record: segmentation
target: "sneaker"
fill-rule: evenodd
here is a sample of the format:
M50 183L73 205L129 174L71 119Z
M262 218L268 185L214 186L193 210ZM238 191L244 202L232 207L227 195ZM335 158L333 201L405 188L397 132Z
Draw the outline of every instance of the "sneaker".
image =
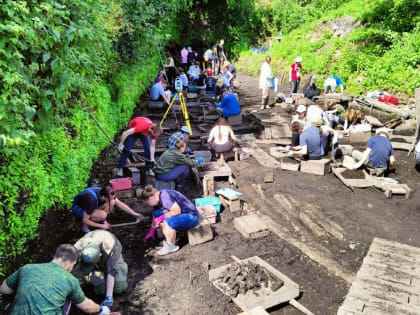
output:
M119 168L117 172L117 176L118 176L122 177L123 175L123 168Z
M152 169L148 169L147 171L146 169L146 175L149 176L155 176L155 174Z
M164 243L164 245L157 253L157 255L162 256L167 255L171 253L175 252L179 250L179 246L178 246L174 244Z
M90 230L87 224L83 224L82 229L83 232L86 233L90 232Z
M261 105L260 110L264 110L265 109L265 105Z

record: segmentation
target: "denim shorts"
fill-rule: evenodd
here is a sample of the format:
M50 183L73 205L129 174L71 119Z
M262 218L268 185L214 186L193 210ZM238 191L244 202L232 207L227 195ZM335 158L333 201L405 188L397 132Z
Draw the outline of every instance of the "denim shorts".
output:
M165 221L172 229L179 230L188 230L196 226L199 222L199 216L197 215L186 213L181 213L179 215L165 219ZM153 213L153 217L158 217L164 214L163 212L159 210L155 210Z

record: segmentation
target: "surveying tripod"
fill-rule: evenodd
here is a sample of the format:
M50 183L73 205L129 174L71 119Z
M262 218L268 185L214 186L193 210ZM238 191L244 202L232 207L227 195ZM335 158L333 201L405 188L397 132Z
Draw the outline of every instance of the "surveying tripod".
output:
M179 98L181 109L185 122L186 126L189 128L190 134L191 136L192 134L192 130L189 117L187 108L184 96L182 92L183 87L182 82L180 79L176 79L175 82L175 88L176 92L169 105L159 125L163 125L164 120L165 120L177 97L178 96Z

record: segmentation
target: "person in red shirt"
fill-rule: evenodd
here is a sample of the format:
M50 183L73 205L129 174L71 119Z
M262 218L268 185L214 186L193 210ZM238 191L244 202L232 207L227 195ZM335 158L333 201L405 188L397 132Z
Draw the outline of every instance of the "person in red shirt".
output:
M290 68L289 77L289 82L291 82L291 88L290 95L293 93L297 93L299 86L301 78L300 73L301 75L302 68L302 64L301 66L302 61L302 57L298 57L295 59L295 63L292 64Z
M155 176L152 170L154 158L156 140L162 132L162 128L159 124L153 123L148 117L134 117L129 124L129 129L123 132L119 143L118 148L121 153L119 165L118 175L122 177L123 172L129 152L133 147L137 139L141 139L144 149L144 153L146 160L146 175Z

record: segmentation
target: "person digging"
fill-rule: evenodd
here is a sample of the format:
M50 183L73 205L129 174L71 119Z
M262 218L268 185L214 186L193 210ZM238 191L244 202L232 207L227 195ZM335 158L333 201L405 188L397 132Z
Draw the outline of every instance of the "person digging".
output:
M80 264L76 267L73 273L78 277L85 280L93 285L95 294L101 295L105 295L105 299L100 306L112 307L114 302L113 299L113 294L121 294L126 290L128 285L127 280L128 267L123 258L122 253L122 247L118 239L110 232L102 230L96 230L86 234L74 244L75 248L79 251L81 260Z
M157 253L157 255L162 256L178 251L180 247L175 244L176 240L176 232L179 230L189 230L196 226L199 222L199 213L195 205L182 194L174 190L157 190L151 185L147 185L140 195L140 199L147 205L155 208L153 215L154 218L149 232L143 240L147 242L148 239L153 238L157 228L161 226L162 232L165 237L162 248Z
M123 132L118 146L118 149L121 153L119 164L118 176L123 176L123 168L125 167L128 156L136 141L140 139L143 145L145 158L146 158L146 175L150 176L154 176L152 169L154 162L155 148L157 139L162 132L162 128L159 124L153 123L148 117L136 117L130 121L129 128Z

